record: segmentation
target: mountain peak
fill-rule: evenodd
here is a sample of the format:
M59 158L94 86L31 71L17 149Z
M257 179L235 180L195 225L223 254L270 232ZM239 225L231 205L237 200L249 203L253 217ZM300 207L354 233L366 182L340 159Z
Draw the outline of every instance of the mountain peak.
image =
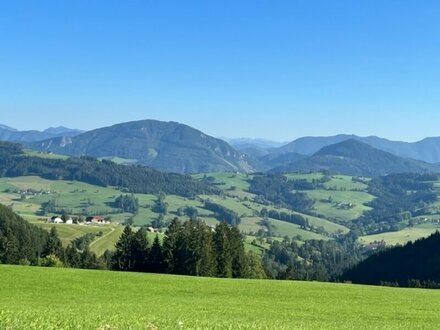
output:
M254 166L250 163L251 159L244 154L236 150L224 141L211 137L200 131L189 126L175 122L167 122L147 119L116 124L108 127L100 128L72 137L68 144L64 143L60 138L46 140L31 145L34 149L54 152L71 156L86 155L107 158L116 158L149 166L160 170L183 173L222 171L240 171L245 172L254 171Z

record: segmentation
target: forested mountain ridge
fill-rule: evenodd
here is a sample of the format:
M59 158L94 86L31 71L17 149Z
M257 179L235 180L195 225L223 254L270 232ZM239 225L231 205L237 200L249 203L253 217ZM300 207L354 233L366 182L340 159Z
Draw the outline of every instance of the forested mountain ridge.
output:
M279 154L289 153L293 152L305 155L312 155L324 147L352 139L362 142L380 150L388 152L397 156L419 160L431 163L440 163L440 137L429 137L416 142L411 142L393 141L375 136L362 137L355 135L340 134L340 135L325 137L303 137L295 140L285 145L278 148L273 148L269 150L270 153Z
M36 175L47 179L58 180L62 179L67 180L74 180L89 183L100 186L112 186L119 187L128 192L147 193L151 193L155 194L160 193L174 194L182 196L192 196L203 193L216 193L216 189L205 184L194 180L189 176L175 173L165 173L149 168L141 166L123 165L119 165L113 162L105 160L100 161L90 157L86 157L63 159L54 159L26 156L21 149L21 145L7 142L0 142L0 176L10 177Z
M312 156L287 165L279 167L272 171L277 172L304 171L318 171L325 170L334 173L338 173L357 176L381 176L393 173L428 173L432 172L436 173L440 172L439 166L407 158L398 157L392 154L372 147L355 139L351 139L324 147Z
M117 157L137 162L138 164L145 165L164 171L182 173L221 171L232 171L249 172L255 169L251 159L243 153L236 150L224 141L214 138L186 125L173 122L164 122L153 120L143 120L118 124L108 127L96 129L71 138L62 137L29 144L31 148L42 151L49 151L70 156Z

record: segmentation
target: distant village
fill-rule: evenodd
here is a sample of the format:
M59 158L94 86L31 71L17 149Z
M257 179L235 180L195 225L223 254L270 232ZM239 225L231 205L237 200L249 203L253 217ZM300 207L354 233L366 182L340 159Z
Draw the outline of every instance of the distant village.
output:
M80 226L93 225L104 225L113 223L109 219L99 215L91 216L84 218L82 216L78 217L72 217L62 215L64 216L54 216L47 218L46 223L55 224L82 225ZM156 233L160 230L151 226L145 227L148 232Z
M109 220L102 216L89 216L85 218L81 217L53 216L48 218L46 222L48 223L59 224L67 224L88 225L92 225L90 224L97 225L107 224L111 223Z

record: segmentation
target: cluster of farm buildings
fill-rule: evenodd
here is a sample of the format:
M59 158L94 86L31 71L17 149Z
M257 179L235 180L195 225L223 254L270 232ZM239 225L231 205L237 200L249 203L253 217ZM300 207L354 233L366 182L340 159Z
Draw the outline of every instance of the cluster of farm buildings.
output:
M47 223L60 224L64 223L67 224L89 225L92 224L96 225L97 224L106 224L110 223L109 221L104 218L106 217L100 216L90 216L84 219L75 217L74 218L70 217L65 217L53 216L47 219Z

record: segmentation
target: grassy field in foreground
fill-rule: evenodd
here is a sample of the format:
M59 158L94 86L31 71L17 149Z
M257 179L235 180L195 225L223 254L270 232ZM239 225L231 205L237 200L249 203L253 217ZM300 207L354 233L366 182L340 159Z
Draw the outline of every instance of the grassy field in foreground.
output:
M367 328L396 329L409 329L436 328L440 322L440 290L406 289L309 282L219 279L133 273L13 266L1 265L0 273L0 329L7 329L363 329Z

